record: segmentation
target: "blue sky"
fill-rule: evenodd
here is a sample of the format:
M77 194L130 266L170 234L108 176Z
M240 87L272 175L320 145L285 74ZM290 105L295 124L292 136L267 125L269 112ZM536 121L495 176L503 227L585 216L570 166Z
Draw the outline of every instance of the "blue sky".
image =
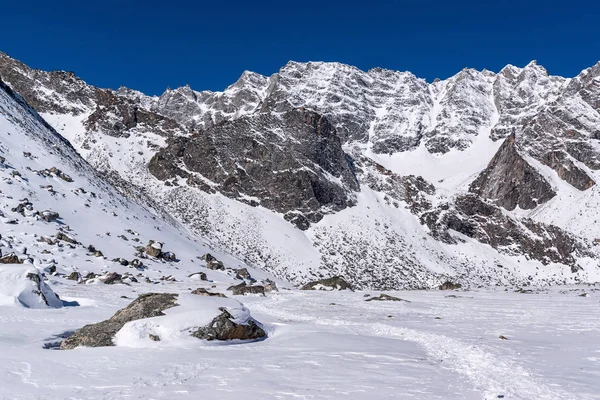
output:
M90 84L114 88L124 85L151 94L161 94L165 88L189 84L195 89L221 90L236 80L246 68L270 76L289 60L304 61L337 61L354 65L364 70L378 66L398 70L408 70L429 80L451 76L466 66L497 71L509 63L522 66L535 59L553 74L572 76L600 60L600 1L540 1L536 0L470 1L453 2L440 0L424 1L269 1L122 1L108 0L99 2L31 0L5 2L0 7L0 50L36 68L72 70Z

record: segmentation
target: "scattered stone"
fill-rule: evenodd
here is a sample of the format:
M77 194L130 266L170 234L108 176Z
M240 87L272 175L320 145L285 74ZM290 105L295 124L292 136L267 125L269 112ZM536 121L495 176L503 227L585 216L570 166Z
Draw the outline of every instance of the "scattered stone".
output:
M137 259L133 259L130 264L132 267L140 269L144 267L143 263L139 259L135 258Z
M454 290L458 289L462 287L462 285L457 283L453 283L449 281L447 281L442 284L442 285L439 286L439 290Z
M203 281L207 281L207 277L206 273L202 272L196 272L198 273L193 273L188 276L189 278L202 280Z
M25 216L25 211L33 211L33 204L26 199L23 199L21 203L20 203L15 207L11 209L12 212L16 212L22 215L23 216Z
M68 280L79 281L81 280L81 276L79 272L75 271L72 271L67 277Z
M248 268L243 268L235 270L236 274L236 279L251 279L251 276L247 269Z
M57 232L55 236L58 240L60 240L64 241L68 243L75 244L80 244L80 242L79 242L73 238L67 235L62 232Z
M208 263L211 261L216 261L217 259L209 253L207 253L200 258Z
M410 303L410 301L399 298L385 294L381 293L379 296L366 299L365 301L399 301L403 302Z
M161 340L159 336L158 335L150 334L149 335L149 339L153 341L159 341Z
M44 221L48 222L52 222L55 221L60 218L59 213L47 210L41 213L41 217Z
M301 290L353 290L350 284L345 281L342 277L338 276L333 277L324 279L316 281L311 282L301 287Z
M118 238L122 238L120 239L127 241L130 240L124 235L118 235Z
M146 254L152 257L153 257L157 258L161 256L163 244L159 242L156 242L152 240L151 239L145 249Z
M115 272L113 272L105 275L105 277L100 279L106 284L109 284L122 283L122 275L119 274Z
M502 335L501 336L500 334L499 339L504 340L508 340L508 338Z
M275 282L269 279L265 279L264 282L264 288L265 292L278 291L279 291Z
M21 264L22 262L16 254L12 253L0 257L0 263L5 264Z
M265 291L264 287L259 285L251 286L245 285L247 284L243 281L240 285L231 286L226 290L232 290L232 294L235 295L258 294L265 295Z
M224 266L223 262L217 260L213 260L211 261L207 261L206 267L211 270L225 270L225 266Z
M210 292L203 288L198 288L191 292L192 294L204 296L219 297L226 298L227 296L221 293L216 293Z

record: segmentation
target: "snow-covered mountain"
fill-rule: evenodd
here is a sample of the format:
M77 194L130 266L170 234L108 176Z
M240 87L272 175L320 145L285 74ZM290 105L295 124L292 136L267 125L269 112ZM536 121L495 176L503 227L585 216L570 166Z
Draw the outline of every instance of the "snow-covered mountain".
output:
M196 235L249 264L299 284L323 275L342 275L359 288L431 288L448 279L469 285L492 284L547 284L598 280L600 254L593 241L600 236L597 212L600 201L597 182L600 177L600 63L572 79L551 76L534 61L523 68L508 66L498 73L465 69L449 79L430 83L409 73L375 69L365 72L340 63L289 63L269 78L248 71L223 92L197 92L186 86L152 97L124 87L116 91L91 87L72 73L38 71L0 53L0 76L32 105L104 178L128 196L172 217Z

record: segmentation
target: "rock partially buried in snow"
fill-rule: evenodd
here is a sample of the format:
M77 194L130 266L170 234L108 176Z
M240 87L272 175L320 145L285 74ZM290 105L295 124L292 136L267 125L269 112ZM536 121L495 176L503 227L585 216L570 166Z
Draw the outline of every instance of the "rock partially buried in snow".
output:
M21 305L28 308L58 308L63 306L62 302L59 298L44 281L42 276L36 269L31 266L21 265L0 266L0 305Z
M350 284L348 283L342 278L338 276L333 277L324 279L316 281L311 282L301 287L301 290L353 290Z
M21 261L16 254L12 253L10 254L5 255L1 257L0 258L0 264L19 264L22 262Z
M381 293L379 296L366 299L365 301L399 301L403 302L410 303L410 301L385 294Z
M225 298L228 297L221 293L216 293L210 292L207 290L203 288L199 288L194 290L190 293L192 294L204 296L213 296Z
M254 340L266 337L266 333L250 315L249 311L238 301L226 298L202 296L190 294L149 293L141 296L108 320L95 324L85 326L61 343L60 349L71 349L81 346L93 347L110 346L141 347L154 347L193 342L196 338L210 340Z
M140 296L129 305L116 313L110 319L94 324L87 325L80 329L60 344L60 349L71 349L82 346L89 347L94 347L113 346L113 339L116 333L127 323L131 321L165 315L162 311L176 306L177 295L166 293L148 293Z
M442 285L439 286L439 290L454 290L458 289L462 287L462 285L457 283L453 283L449 281L447 281L442 284Z
M163 244L159 242L156 242L152 240L151 239L145 249L146 254L152 257L157 257L155 258L161 257Z
M266 332L253 320L239 313L235 315L223 307L220 307L221 314L212 320L211 323L193 332L192 336L200 339L211 340L254 340L266 337Z
M244 281L241 284L228 287L227 290L231 290L233 295L259 294L265 296L265 288L259 285L251 286L247 285Z

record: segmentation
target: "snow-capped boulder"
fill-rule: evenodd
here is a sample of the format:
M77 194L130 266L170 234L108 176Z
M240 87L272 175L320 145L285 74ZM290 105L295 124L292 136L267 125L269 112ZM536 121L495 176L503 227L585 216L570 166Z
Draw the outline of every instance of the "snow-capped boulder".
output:
M38 270L30 265L4 265L0 267L0 305L11 305L15 304L23 306L27 308L48 308L46 307L58 308L63 306L62 302L59 298L44 281L42 276Z
M190 294L148 293L140 296L124 309L120 310L111 318L96 324L86 325L60 344L62 349L71 349L82 346L89 347L115 346L134 347L153 347L170 344L177 345L197 338L208 340L252 340L266 337L266 333L250 315L249 311L239 302L228 298L201 296Z

